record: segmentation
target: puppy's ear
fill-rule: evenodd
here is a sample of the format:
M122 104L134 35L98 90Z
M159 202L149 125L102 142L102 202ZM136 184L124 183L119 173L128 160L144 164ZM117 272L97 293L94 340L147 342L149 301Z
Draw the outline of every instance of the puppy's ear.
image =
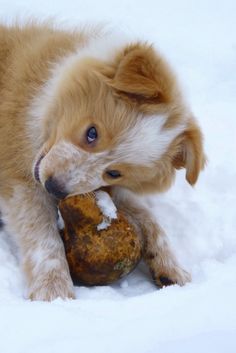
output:
M171 95L175 85L175 79L168 65L162 57L157 54L151 46L147 44L138 43L126 47L117 57L113 76L109 84L115 89L117 93L134 102L142 104L145 103L150 104L167 103Z
M191 122L189 128L182 134L177 138L177 151L173 159L173 166L177 169L186 168L186 178L190 185L194 185L198 178L200 172L204 167L206 163L206 158L203 149L203 137L200 129L195 122Z

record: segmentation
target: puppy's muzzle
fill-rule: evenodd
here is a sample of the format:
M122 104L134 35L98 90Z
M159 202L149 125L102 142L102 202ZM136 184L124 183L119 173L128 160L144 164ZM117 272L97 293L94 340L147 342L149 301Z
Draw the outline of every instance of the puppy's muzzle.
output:
M52 177L49 177L46 181L44 185L46 190L48 191L48 193L54 196L58 199L62 199L66 198L67 195L68 197L68 192L65 191L65 190L60 184L57 180Z

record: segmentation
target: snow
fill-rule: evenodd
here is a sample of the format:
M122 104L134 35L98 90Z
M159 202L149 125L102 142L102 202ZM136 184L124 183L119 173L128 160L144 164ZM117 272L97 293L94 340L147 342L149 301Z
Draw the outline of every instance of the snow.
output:
M95 195L96 203L102 213L104 217L103 221L97 226L97 231L101 230L106 229L110 226L112 219L116 219L117 217L117 210L109 194L108 193L101 190L95 192Z
M114 285L102 287L76 288L77 300L64 302L59 299L51 303L31 302L24 298L24 284L13 246L4 232L0 233L0 353L60 353L64 352L103 353L127 353L132 351L136 353L183 353L236 352L236 211L236 162L235 157L236 147L235 97L236 87L236 2L227 0L223 2L208 0L189 1L127 0L88 0L84 1L60 0L56 2L24 0L1 0L0 15L6 22L17 16L21 18L27 15L56 17L70 26L81 22L102 21L120 29L132 36L153 41L174 66L181 80L189 102L204 131L206 151L209 159L208 165L195 189L188 186L184 179L184 171L179 172L174 187L165 195L149 197L146 201L167 233L180 261L192 274L193 281L184 287L174 286L158 290L154 286L143 264L130 275Z

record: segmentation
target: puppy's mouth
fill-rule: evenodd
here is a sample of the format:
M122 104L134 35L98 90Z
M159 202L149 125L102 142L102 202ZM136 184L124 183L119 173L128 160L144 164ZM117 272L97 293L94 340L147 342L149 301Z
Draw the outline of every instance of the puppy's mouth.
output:
M40 164L45 155L46 154L42 154L37 161L34 168L34 177L36 181L40 182L39 170Z

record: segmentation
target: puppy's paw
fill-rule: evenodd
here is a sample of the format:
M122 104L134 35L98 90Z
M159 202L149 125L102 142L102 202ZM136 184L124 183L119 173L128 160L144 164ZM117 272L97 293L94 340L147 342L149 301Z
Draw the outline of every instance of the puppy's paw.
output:
M67 275L58 273L58 271L51 271L43 276L36 280L34 284L30 286L29 293L28 297L33 301L39 300L40 301L51 301L57 298L66 299L75 299L75 295L72 281Z
M181 268L177 265L172 267L167 267L155 270L151 270L152 276L154 280L158 287L162 287L171 285L176 284L182 286L191 281L191 275L186 271Z

